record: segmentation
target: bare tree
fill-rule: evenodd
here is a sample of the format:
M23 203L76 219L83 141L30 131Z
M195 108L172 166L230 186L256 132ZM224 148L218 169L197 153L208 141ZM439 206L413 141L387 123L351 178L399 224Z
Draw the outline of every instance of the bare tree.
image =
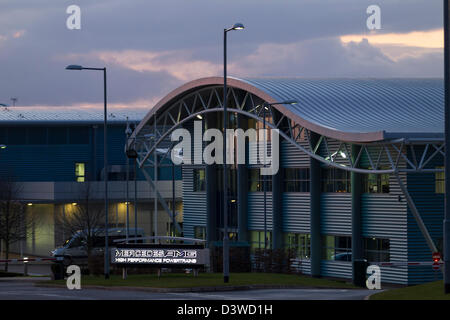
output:
M101 203L92 196L95 192L92 182L86 181L87 182L79 183L78 198L76 206L74 206L74 210L70 214L63 216L57 216L56 221L57 225L64 230L64 233L72 236L78 233L82 238L87 252L88 262L90 261L93 249L96 244L96 240L101 233L104 233L105 214L104 209Z
M9 176L0 180L0 239L4 241L6 259L9 259L10 246L15 243L26 239L36 225L38 216L31 214L26 215L25 208L25 204L20 200L20 196L23 186L19 183ZM5 271L8 271L8 264L6 261L5 266Z

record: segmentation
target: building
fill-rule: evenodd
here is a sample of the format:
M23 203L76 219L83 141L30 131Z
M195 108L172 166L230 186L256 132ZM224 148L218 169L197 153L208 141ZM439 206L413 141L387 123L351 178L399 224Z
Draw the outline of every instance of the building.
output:
M26 214L36 214L38 218L27 239L14 245L11 250L23 254L48 256L51 250L60 245L70 236L55 224L58 216L71 215L83 195L81 186L89 184L91 201L100 203L104 202L103 129L103 109L94 109L70 107L63 108L23 107L1 107L0 112L0 142L7 147L0 150L0 175L2 179L11 178L20 185L20 200L26 204ZM127 196L126 185L127 160L124 149L126 139L125 132L128 121L132 129L144 117L146 110L126 108L128 109L111 109L108 114L108 140L109 218L112 226L126 226ZM154 209L153 190L143 176L138 173L136 182L137 216L138 227L143 227L147 235L154 234L153 219ZM160 168L158 172L158 190L171 208L173 203L172 172L171 168ZM132 158L129 163L129 194L128 198L129 224L132 229L135 224L134 196L135 198L134 165ZM170 235L173 229L169 217L159 204L157 235ZM174 176L176 180L174 193L176 205L177 221L182 222L181 185L181 170L176 168Z
M265 202L260 164L229 165L229 235L231 239L250 243L252 247L264 246L265 224L271 248L294 247L302 261L303 272L316 276L352 278L352 260L365 258L372 262L404 263L410 261L431 261L431 251L442 250L443 192L443 172L444 92L442 79L271 79L246 80L230 78L228 96L229 122L231 128L261 128L263 113L266 108L266 124L271 130L279 128L281 139L279 152L280 170L268 179ZM212 77L195 80L175 89L150 110L133 133L134 145L130 141L128 147L137 150L139 166L143 172L154 163L154 153L163 143L167 147L169 137L175 128L186 128L194 137L195 121L201 121L200 129L222 128L223 110L222 106L223 78ZM222 165L212 164L192 160L191 164L184 164L182 172L183 222L184 235L190 237L205 237L211 245L223 237L223 214ZM382 267L381 281L390 283L413 284L432 280L440 275L433 272L431 266L404 266ZM274 103L293 99L298 100L298 105L269 105ZM193 148L202 148L206 141L192 141ZM247 158L252 147L251 142L247 142Z

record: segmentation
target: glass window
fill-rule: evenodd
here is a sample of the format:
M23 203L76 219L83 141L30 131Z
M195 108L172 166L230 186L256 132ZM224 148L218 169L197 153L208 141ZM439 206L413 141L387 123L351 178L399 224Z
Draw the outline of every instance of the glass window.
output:
M389 174L365 174L363 175L362 176L362 184L363 192L366 193L389 193ZM379 168L382 169L386 169L384 168Z
M259 168L256 168L248 170L249 186L248 188L249 192L263 192L264 190L264 179L266 179L266 191L271 193L272 189L272 176L270 175L265 175L265 176L260 174L260 170Z
M371 262L389 262L390 257L389 252L390 246L389 239L369 238L364 238L364 258Z
M445 172L443 171L441 172L436 172L435 175L435 193L442 194L446 193L445 192ZM436 169L444 169L444 167L436 167Z
M84 182L85 180L85 163L75 163L75 173L76 181L79 182Z
M194 172L194 192L205 191L206 189L205 169L194 169L193 174Z
M323 168L322 171L322 192L333 192L344 193L351 192L350 172L344 170L340 170L335 168Z
M296 257L298 258L309 259L310 257L310 234L290 233L286 233L285 236L285 244L286 248L291 249L293 249L296 253Z
M264 249L265 247L264 234L266 233L263 231L251 231L250 234L250 238L251 240L250 245L252 250L257 249ZM272 233L271 231L267 231L267 249L270 249L272 246Z
M310 183L309 172L309 168L284 168L283 170L284 192L309 192Z
M323 251L322 257L324 260L347 261L351 261L351 236L331 236L327 235L322 237Z
M206 227L202 226L195 226L194 229L194 238L198 239L202 239L205 240L206 238Z

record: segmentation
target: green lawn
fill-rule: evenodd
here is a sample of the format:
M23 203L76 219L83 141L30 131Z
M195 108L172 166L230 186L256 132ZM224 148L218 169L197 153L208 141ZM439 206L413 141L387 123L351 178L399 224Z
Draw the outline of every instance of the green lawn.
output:
M444 295L443 280L439 281L397 289L388 290L380 293L375 294L370 297L370 300L450 300L450 295Z
M164 288L176 288L197 287L220 286L229 285L227 286L250 285L273 285L294 286L317 287L342 288L355 288L353 285L340 281L313 278L306 276L282 274L254 273L234 273L230 274L230 281L227 285L223 283L223 275L220 273L200 273L198 277L195 277L191 274L163 274L159 280L156 274L138 275L129 275L127 279L123 280L120 275L112 275L110 279L106 280L102 277L97 276L82 276L81 285L112 286L147 287ZM65 280L58 280L54 281L47 281L44 283L59 284L65 284Z

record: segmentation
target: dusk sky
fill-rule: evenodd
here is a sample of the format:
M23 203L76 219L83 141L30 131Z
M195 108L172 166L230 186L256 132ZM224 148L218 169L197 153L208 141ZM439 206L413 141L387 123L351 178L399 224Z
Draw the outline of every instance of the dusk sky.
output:
M228 34L229 76L243 77L443 77L443 25L442 1L436 0L282 0L69 0L0 0L0 103L11 104L10 97L18 97L18 106L101 106L103 98L101 73L89 71L65 71L65 66L72 64L94 67L108 67L109 105L150 108L162 97L183 83L200 77L222 75L223 29L241 21L247 29ZM377 4L381 10L381 29L369 31L366 25L368 5ZM66 8L71 5L78 5L81 9L81 30L68 30Z

